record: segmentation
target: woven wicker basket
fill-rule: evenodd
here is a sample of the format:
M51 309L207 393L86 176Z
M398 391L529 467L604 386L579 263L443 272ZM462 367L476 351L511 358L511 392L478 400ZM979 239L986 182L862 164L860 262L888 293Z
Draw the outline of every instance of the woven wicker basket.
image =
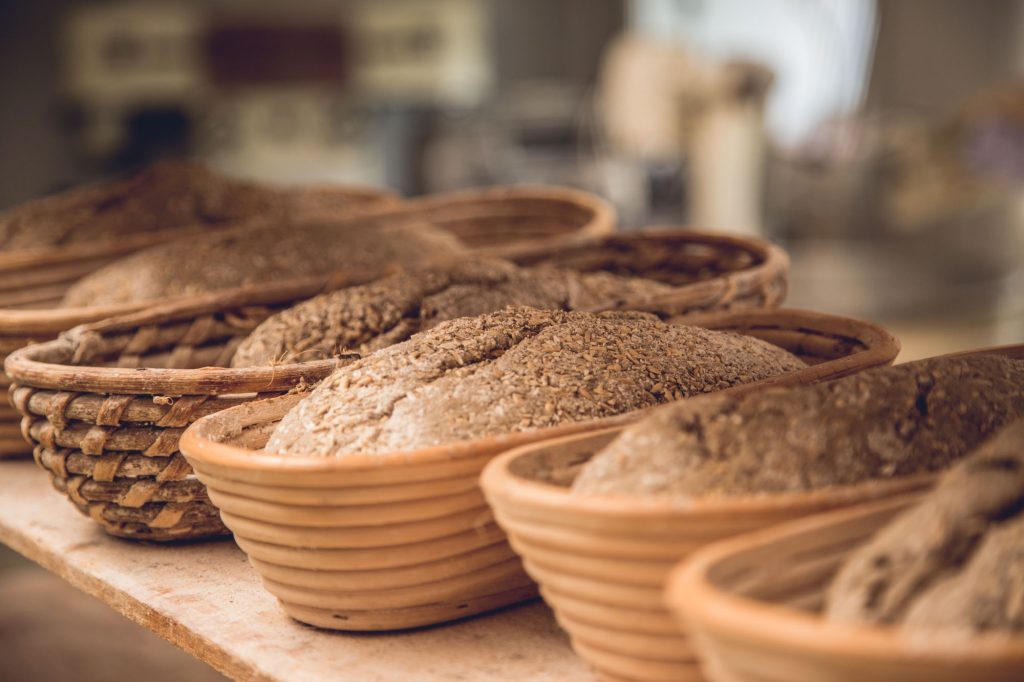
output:
M60 308L60 303L65 291L77 280L117 259L153 245L214 229L207 227L184 227L122 237L108 242L86 243L0 252L0 363L12 351L32 342L46 341L77 325L141 309L151 304L106 305L81 308ZM388 191L346 186L303 187L302 196L317 208L316 216L334 219L371 212L380 212L377 206L392 207L398 204L397 198ZM26 455L30 450L20 434L18 413L6 402L0 401L0 458ZM0 388L6 388L9 383L7 375L0 372ZM328 214L322 207L326 200L334 206ZM262 219L250 221L254 226L264 224Z
M348 278L311 278L179 301L90 326L77 344L66 340L33 346L13 354L6 365L17 386L13 393L19 414L24 415L29 425L25 435L36 445L36 460L55 476L55 484L114 534L151 539L171 539L203 535L209 531L199 526L147 527L139 519L154 514L154 507L139 512L135 496L124 502L109 492L112 481L131 478L153 487L153 501L162 494L151 480L168 482L168 491L185 486L177 481L189 480L190 470L177 468L166 471L157 465L174 453L177 436L190 419L234 403L214 396L242 391L249 370L218 370L219 384L200 389L190 383L211 372L186 369L221 364L229 358L237 341L275 310L344 284L372 279L377 273L349 273ZM125 412L123 428L141 428L150 435L161 434L161 448L169 449L163 460L152 460L145 470L137 469L138 458L128 460L133 468L101 468L93 475L98 456L123 445L114 441L100 453L91 441L89 452L64 434L55 443L47 440L61 430L84 431L99 420L99 413L75 411L80 403L122 400L125 394L135 395L136 404L167 396L188 395L203 406L184 421L180 411L169 417L147 411ZM707 282L699 281L677 287L675 295L659 298L655 303L673 312L714 305L776 305L785 289L786 259L780 249L755 240L722 243L718 258L747 267L737 272L720 275L720 279L742 278L746 285L710 287L716 294L707 296ZM616 262L644 275L648 251L660 243L665 254L656 267L666 268L666 259L677 258L677 274L694 265L690 246L703 253L708 236L697 233L673 233L661 237L640 233L616 239ZM123 382L126 373L109 366L176 368L152 376L142 391L129 391ZM593 268L599 266L608 247L600 240L591 247ZM55 392L77 395L64 412L60 402L43 397ZM95 357L96 346L85 347L82 340L99 336L110 347ZM203 492L193 481L188 484L203 510L210 511ZM59 452L77 462L69 471L55 454ZM637 261L630 266L628 243L637 243ZM760 254L757 258L738 258L729 254L738 251ZM101 422L104 431L114 430L115 423ZM116 519L130 517L133 525L120 524ZM150 447L144 440L131 453ZM179 505L187 501L179 496L174 499ZM587 253L574 246L574 253ZM134 370L128 377L141 376Z
M663 605L662 588L672 566L695 550L711 542L807 515L927 488L934 482L934 475L923 475L828 490L685 503L611 495L574 496L567 488L531 479L539 464L581 464L618 434L619 428L550 441L508 452L488 465L481 482L499 522L572 640L574 648L606 680L656 681L702 680L694 648ZM773 342L783 339L778 328L757 334ZM787 334L786 346L799 349L806 345ZM847 367L816 380L839 377L853 368ZM765 670L766 679L791 679ZM887 353L890 362L898 350L894 345ZM752 388L741 386L729 391L747 392ZM754 329L753 315L742 315ZM745 679L722 676L721 680Z
M799 520L709 545L673 571L668 581L667 603L694 640L705 676L713 682L769 682L779 680L791 682L962 682L967 681L1018 682L1024 674L1024 636L989 635L967 638L912 637L890 628L824 623L818 614L826 587L846 555L919 497L911 495Z
M488 461L503 450L543 439L628 422L638 414L462 442L420 450L334 458L276 455L259 452L276 423L301 397L295 395L243 405L197 421L182 437L181 448L239 543L287 612L296 619L320 627L349 630L376 630L414 627L456 619L531 597L535 588L504 541L476 484L479 474ZM891 336L874 326L841 318L790 312L764 312L750 316L750 329L801 330L803 338L821 335L835 338L838 328L844 340L833 348L850 351L863 367L890 362L899 348ZM829 360L772 381L799 382L831 375ZM740 324L728 313L707 326L736 328ZM837 372L854 368L842 357ZM860 332L855 343L847 334L851 326Z
M55 487L111 534L135 539L172 540L222 534L226 532L200 485L177 450L177 440L183 428L200 416L261 396L276 395L323 378L337 365L333 360L263 368L232 369L213 367L227 363L237 343L272 312L324 290L322 277L270 287L202 297L80 327L60 339L17 350L6 359L6 372L12 377L11 400L21 415L20 432L34 445L35 460L52 475Z

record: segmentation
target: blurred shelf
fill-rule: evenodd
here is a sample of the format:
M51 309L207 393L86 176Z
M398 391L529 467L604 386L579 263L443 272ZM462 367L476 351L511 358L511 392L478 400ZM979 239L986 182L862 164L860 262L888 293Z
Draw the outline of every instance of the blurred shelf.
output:
M330 679L387 680L497 680L567 681L592 679L583 663L574 655L550 612L542 603L534 603L444 626L393 634L345 634L319 630L292 622L262 586L243 553L230 540L165 546L124 541L105 536L93 522L78 513L65 498L52 489L47 476L30 461L0 462L0 541L223 673L237 680L297 681Z

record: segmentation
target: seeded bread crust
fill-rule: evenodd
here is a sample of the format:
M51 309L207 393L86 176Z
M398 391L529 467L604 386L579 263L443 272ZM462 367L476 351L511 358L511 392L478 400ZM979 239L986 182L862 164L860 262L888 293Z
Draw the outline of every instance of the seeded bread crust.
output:
M849 557L834 579L827 593L826 616L833 621L902 624L905 628L979 632L990 630L1024 631L1024 419L1001 431L943 477L941 484L919 504L893 521Z
M628 429L583 467L572 488L580 494L615 493L670 496L682 498L777 493L807 490L945 469L1003 425L1024 414L1024 362L993 356L929 360L865 372L846 378L806 387L768 390L740 397L727 396L667 407Z
M154 165L127 179L72 189L55 195L27 202L0 214L0 248L15 249L103 241L138 233L185 226L220 225L245 219L282 217L304 202L314 202L314 197L305 197L304 193L264 186L256 183L233 179L212 172L202 164L191 162L167 162Z
M548 309L578 309L630 300L636 301L671 292L671 287L654 281L616 276L605 273L585 274L551 268L520 268L506 261L488 259L399 273L366 285L348 288L320 295L268 318L241 343L232 361L234 368L330 358L348 352L363 354L406 340L415 333L429 329L446 320L489 313L512 305Z
M456 236L429 224L403 221L372 226L356 223L227 229L197 237L185 238L148 248L109 264L77 282L66 292L63 303L67 307L140 302L167 297L193 295L296 276L324 274L337 270L380 267L392 264L418 266L454 258L466 253Z
M663 323L650 314L623 312L591 313L542 310L520 307L471 318L454 319L337 370L285 416L266 445L269 452L328 456L416 449L463 440L546 427L572 421L605 417L798 369L805 365L786 351L751 337Z

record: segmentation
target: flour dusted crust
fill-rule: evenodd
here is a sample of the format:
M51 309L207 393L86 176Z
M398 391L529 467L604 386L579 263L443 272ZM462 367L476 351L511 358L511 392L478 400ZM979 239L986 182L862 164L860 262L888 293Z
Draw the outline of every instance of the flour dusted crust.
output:
M66 292L63 303L67 307L138 302L167 297L198 294L284 278L328 273L336 270L370 268L388 265L423 265L461 256L466 250L455 236L430 224L402 220L375 225L352 222L341 224L323 223L265 227L259 229L241 228L227 229L196 237L188 237L148 248L114 262L81 279Z
M943 476L942 483L919 504L893 521L849 557L829 586L825 616L834 621L898 625L909 629L969 633L997 630L1024 632L1024 421L1016 421Z
M669 406L628 428L585 466L572 486L578 494L615 493L692 497L765 494L807 490L944 469L1000 427L1024 413L1024 362L993 356L930 360L864 372L847 378L806 387L772 389L739 397L724 396Z
M34 200L0 213L0 248L13 249L105 241L133 234L187 226L218 225L255 218L280 218L301 207L310 209L339 208L338 204L321 204L339 200L326 193L306 192L274 187L227 177L213 172L202 164L193 162L164 162L152 166L127 179L76 188L52 196Z
M506 261L487 259L399 273L369 284L323 294L268 318L241 343L232 361L234 367L256 366L285 362L297 362L328 358L347 352L364 354L408 339L412 334L429 329L446 320L492 312L512 305L548 309L579 309L628 300L640 300L671 292L671 287L654 281L612 275L605 273L585 274L552 268L520 268Z
M282 420L267 444L267 451L324 456L405 450L613 415L798 369L805 365L784 350L750 337L664 323L649 314L620 312L596 314L519 308L449 321L335 371Z

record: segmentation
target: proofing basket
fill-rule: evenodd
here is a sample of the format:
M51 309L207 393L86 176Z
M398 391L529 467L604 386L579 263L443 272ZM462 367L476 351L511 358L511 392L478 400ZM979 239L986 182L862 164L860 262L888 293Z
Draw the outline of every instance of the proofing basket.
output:
M246 551L268 590L278 597L287 613L296 619L319 627L347 630L384 630L414 627L452 620L530 598L536 589L509 548L477 485L482 468L501 451L556 436L583 433L636 418L638 412L608 419L461 442L419 450L337 458L273 454L260 451L279 419L302 398L295 395L239 406L197 421L182 437L181 448L241 548ZM801 313L769 312L728 314L703 322L709 327L749 329L758 336L801 331L804 339L816 333L833 338L834 359L777 379L782 382L801 382L891 361L898 347L892 337L876 327L840 318Z

